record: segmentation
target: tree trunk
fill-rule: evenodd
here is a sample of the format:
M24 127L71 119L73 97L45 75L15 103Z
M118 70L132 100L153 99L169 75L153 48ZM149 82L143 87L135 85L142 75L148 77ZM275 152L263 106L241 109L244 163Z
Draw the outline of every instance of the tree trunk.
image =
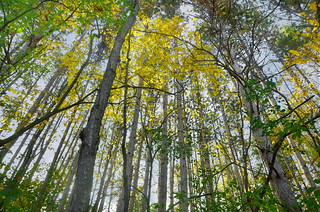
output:
M113 153L110 163L109 174L106 183L105 183L103 192L99 207L98 208L98 212L102 212L104 207L105 200L107 193L106 193L109 186L110 182L112 182L111 187L111 193L109 199L109 204L112 200L113 193L112 195L113 190L114 182L111 180L114 179L115 171L113 170L114 168L115 162L115 158L118 151L118 148L116 148ZM109 206L109 210L107 211L110 211L110 203Z
M171 210L169 211L174 212L174 181L175 165L175 154L173 150L171 157L170 172L170 204ZM173 142L173 146L177 145L176 144L174 140Z
M178 123L178 141L179 141L178 145L180 149L180 156L179 154L180 160L180 173L181 177L180 182L181 197L180 202L180 210L184 212L188 212L188 198L187 171L186 156L187 150L185 144L185 137L184 124L183 117L182 98L182 94L183 90L178 81L177 84L176 82L178 92L177 97L177 103Z
M61 200L57 209L57 212L63 211L63 208L66 203L67 198L70 190L73 179L74 176L77 168L77 163L79 155L78 153L77 153L73 161L71 168L71 172L69 176L64 190L62 195Z
M308 182L311 187L316 187L316 184L315 184L310 171L305 162L300 152L297 148L297 146L296 144L291 137L287 137L287 139L292 148L300 166L303 171L306 178ZM266 80L265 78L262 74L261 70L259 68L256 68L255 71L261 81L261 84L264 89L268 88L265 82ZM268 99L270 103L272 106L276 106L277 105L276 101L272 95L273 94L269 94L268 97ZM277 119L281 118L280 115L276 114ZM283 128L283 126L279 126L281 127L282 130ZM257 64L255 65L258 67Z
M236 152L235 150L233 138L231 132L227 119L223 103L222 103L221 99L218 99L219 107L220 105L220 110L222 115L223 121L228 138L227 138L230 148L231 155L234 161L238 161L237 160L235 153ZM235 173L238 186L240 187L241 191L243 191L243 185L242 180L239 169L238 168L237 164L233 164L234 173Z
M130 200L129 210L130 212L134 212L134 206L136 198L137 191L138 187L138 182L139 176L140 164L142 152L143 146L143 141L141 141L139 147L139 149L137 161L136 165L135 170L133 181L132 188L132 196Z
M148 194L149 188L148 190L149 185L149 181L152 180L148 177L150 177L150 168L152 160L152 157L151 152L148 146L152 143L151 142L152 137L151 133L148 133L147 138L146 145L145 162L146 163L144 179L143 190L143 194L141 203L142 207L142 211L147 211L148 207L148 201L149 197ZM149 123L149 127L151 128L151 123Z
M80 134L80 136L82 143L80 147L78 166L74 187L71 200L71 206L70 211L75 212L87 212L89 209L90 194L92 189L93 173L96 155L99 144L99 135L104 112L107 105L111 90L112 85L116 74L116 70L120 55L121 48L126 36L126 35L133 25L135 21L138 10L138 2L134 1L134 13L127 18L126 22L121 31L119 31L114 43L108 62L107 67L100 85L95 102L91 110L87 125Z
M134 108L134 113L132 123L131 131L129 137L128 149L127 153L126 174L128 182L128 194L132 193L131 192L131 188L132 176L133 169L132 164L134 153L136 141L136 134L139 120L140 104L142 88L138 88L137 91L136 100ZM123 188L120 197L120 201L117 210L118 212L124 211L125 202L125 192ZM139 87L143 87L143 80L140 76L139 79ZM144 62L145 64L145 59Z
M158 212L165 212L166 210L167 190L167 180L168 160L168 152L167 141L168 121L168 94L164 92L163 97L163 119L164 117L163 124L163 133L162 131L163 136L161 146L160 166L159 181L158 187L159 191L158 198ZM168 89L166 85L165 84L164 88L165 92Z
M96 212L98 208L101 198L101 197L103 193L105 183L105 179L107 175L107 173L109 162L111 158L112 157L108 157L111 156L113 148L113 145L110 145L109 148L107 155L108 158L107 158L105 162L104 169L100 182L99 189L97 195L96 200L91 211L92 212ZM114 129L111 136L111 142L114 138Z
M56 166L58 162L58 160L57 160L61 150L64 143L69 130L71 127L72 122L70 121L69 121L67 126L58 146L53 158L50 166L47 172L47 174L43 183L40 191L39 194L36 205L35 206L35 211L41 211L42 206L45 193L47 186L51 180L52 177ZM72 117L74 117L75 112L75 110L71 116Z

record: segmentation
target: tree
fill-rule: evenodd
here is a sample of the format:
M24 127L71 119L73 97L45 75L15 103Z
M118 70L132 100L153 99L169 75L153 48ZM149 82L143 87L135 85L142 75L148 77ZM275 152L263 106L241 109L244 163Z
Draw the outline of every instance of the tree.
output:
M90 193L92 186L92 178L95 160L99 142L99 135L101 124L105 109L107 105L116 71L119 60L121 48L127 34L132 27L136 19L136 16L138 12L138 2L132 2L133 11L131 11L123 27L123 31L119 31L110 54L106 70L100 85L95 102L91 110L87 124L80 134L82 142L80 149L78 164L74 188L72 195L71 206L70 211L89 211L89 205ZM128 207L124 210L127 211Z
M318 44L318 1L207 1L199 0L172 1L91 0L75 3L67 1L21 1L0 2L0 142L0 208L4 211L106 211L244 211L319 210L319 139Z

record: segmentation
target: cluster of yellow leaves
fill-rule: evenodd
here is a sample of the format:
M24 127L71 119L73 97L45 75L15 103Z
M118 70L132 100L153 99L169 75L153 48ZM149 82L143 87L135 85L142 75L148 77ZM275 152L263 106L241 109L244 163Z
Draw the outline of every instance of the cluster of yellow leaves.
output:
M293 113L297 121L304 117L312 117L319 112L319 109L315 103L315 102L319 102L320 98L319 94L319 90L315 84L315 82L319 82L319 78L320 54L320 42L319 23L316 19L317 15L316 0L308 6L313 13L307 15L304 13L301 14L310 27L306 27L303 31L297 35L302 37L307 42L297 50L290 50L285 62L284 67L290 69L284 80L290 81L294 87L292 95L288 100L291 108L300 107L295 109L295 113ZM295 142L303 139L303 145L299 145L299 150L304 151L306 150L306 146L311 147L313 146L313 139L308 132L303 132L303 138L295 138ZM289 154L293 151L287 141L284 142L285 152ZM307 102L303 102L312 95L314 97Z
M305 28L303 32L298 34L297 36L301 36L306 40L308 41L305 45L298 50L292 50L288 51L292 54L291 57L287 57L288 63L305 64L310 63L314 63L319 64L320 62L319 56L320 50L319 46L320 44L320 34L318 30L319 28L319 22L315 19L316 15L316 2L314 2L309 5L310 10L314 12L313 17L309 17L304 13L302 13L302 16L304 16L307 23L311 25L312 27Z

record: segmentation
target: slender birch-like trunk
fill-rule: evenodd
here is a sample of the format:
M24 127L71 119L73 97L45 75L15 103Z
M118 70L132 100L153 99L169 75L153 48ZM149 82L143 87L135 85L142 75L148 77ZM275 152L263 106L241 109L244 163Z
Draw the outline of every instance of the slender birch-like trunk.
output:
M167 177L168 167L168 152L167 141L168 121L168 94L164 92L163 97L163 119L164 117L163 124L163 130L162 132L163 136L161 146L160 155L161 153L160 164L159 182L158 186L159 190L158 199L158 212L165 212L166 210L167 190ZM165 84L164 88L165 92L168 89L166 85Z
M182 98L182 94L183 90L179 82L176 83L177 87L178 93L176 97L177 98L178 128L178 139L179 143L178 144L180 151L179 150L180 164L180 173L181 177L180 182L180 190L181 194L180 205L180 210L184 212L188 212L188 186L187 182L188 182L187 170L186 155L187 151L185 143L185 137L184 124L183 117Z
M143 147L143 143L141 140L139 147L138 157L137 160L134 175L132 186L132 196L130 200L129 209L130 212L134 212L134 207L136 199L137 190L139 177L140 164L141 158Z
M136 134L138 125L140 109L140 103L142 91L141 87L143 86L143 80L140 76L139 79L139 88L137 88L137 93L135 102L133 119L132 124L133 122L131 129L129 137L128 147L127 154L126 170L128 193L129 194L131 193L131 189L132 177L133 167L132 165L135 147L136 141ZM125 200L124 202L125 192L123 188L120 197L120 201L117 210L118 211L120 212L124 210L124 208ZM144 62L145 64L145 58L144 60L143 64Z

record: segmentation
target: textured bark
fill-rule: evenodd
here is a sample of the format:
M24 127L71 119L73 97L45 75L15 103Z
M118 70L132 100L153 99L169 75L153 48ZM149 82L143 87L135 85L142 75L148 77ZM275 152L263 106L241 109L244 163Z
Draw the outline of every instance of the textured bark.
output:
M150 178L150 169L152 161L152 156L150 150L148 146L150 145L152 137L151 133L150 132L147 136L146 152L145 157L145 161L146 165L145 170L144 181L142 193L143 193L141 204L142 206L142 211L147 211L148 207L149 207L148 203L149 197L148 195ZM149 123L149 127L151 128L151 123Z
M180 182L180 190L181 194L180 205L180 210L184 212L188 211L188 196L187 173L186 154L187 148L186 150L185 143L185 137L184 124L183 117L182 98L182 94L183 90L180 84L176 83L178 91L177 98L177 103L178 123L178 139L179 143L178 145L180 149L180 156L179 154L180 160L180 173L181 177Z
M119 59L121 49L126 35L133 25L135 21L138 10L138 2L135 1L134 9L134 13L128 17L125 24L116 37L108 62L107 67L100 85L99 88L96 99L90 113L87 125L80 134L81 141L82 141L79 154L78 167L75 180L74 189L72 194L70 211L77 212L85 212L89 210L90 195L92 187L94 165L99 144L99 136L102 120L107 104L113 82L116 74L116 70Z
M131 192L132 175L133 169L132 164L135 147L136 141L136 134L138 125L140 108L140 102L142 89L138 88L135 102L134 111L131 130L129 137L128 148L127 154L126 173L128 181L128 186L127 184L128 190L128 194L132 193ZM121 193L120 200L117 210L118 212L124 211L125 201L124 202L125 193L124 188ZM143 80L140 76L139 81L139 87L143 87ZM145 64L145 58L144 60L143 64L144 62Z
M164 119L163 124L163 132L162 132L164 137L162 138L160 162L160 167L159 182L158 186L159 190L158 199L158 212L165 212L166 210L167 190L167 182L168 162L168 153L167 140L168 122L167 118L168 114L167 115L168 109L168 94L164 92L163 97L163 115ZM167 86L164 86L164 90L167 90Z
M298 179L291 165L290 161L289 161L287 156L285 156L283 157L285 164L286 164L289 171L290 171L290 175L291 174L294 181L300 193L303 197L304 199L305 197L305 195Z
M169 178L170 182L170 207L171 207L170 211L173 212L174 212L174 206L173 208L174 204L174 181L175 165L175 156L174 151L171 157L170 172L170 180ZM173 141L173 145L176 146L175 141Z
M132 188L132 196L130 200L129 210L130 212L134 212L134 207L136 198L138 183L139 176L140 164L142 152L143 146L141 141L140 143L138 155L137 161L136 165L135 170L133 181Z

